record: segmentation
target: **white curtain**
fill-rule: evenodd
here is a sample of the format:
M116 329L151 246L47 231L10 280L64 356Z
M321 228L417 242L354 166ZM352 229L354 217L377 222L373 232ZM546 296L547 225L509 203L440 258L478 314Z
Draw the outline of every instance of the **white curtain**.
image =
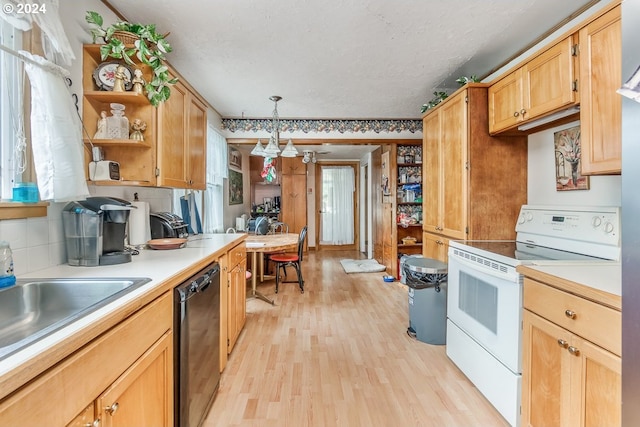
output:
M83 199L89 195L85 177L83 143L79 116L64 79L69 76L67 71L39 56L20 50L21 55L28 59L24 64L31 84L31 136L34 161L41 200L51 200L60 202Z
M321 242L325 244L342 245L354 244L354 208L353 197L355 189L355 179L353 167L348 166L322 166L322 220L321 227L322 231Z
M207 162L206 185L204 208L204 232L209 233L224 232L224 224L223 215L224 199L223 188L224 180L228 177L227 154L227 143L225 138L209 123L207 135Z
M22 31L27 31L31 29L34 22L42 31L42 42L45 55L49 60L62 64L66 66L70 66L75 57L72 49L59 16L59 0L41 0L34 2L27 0L2 0L3 10L0 14L0 18ZM32 13L24 13L28 11Z

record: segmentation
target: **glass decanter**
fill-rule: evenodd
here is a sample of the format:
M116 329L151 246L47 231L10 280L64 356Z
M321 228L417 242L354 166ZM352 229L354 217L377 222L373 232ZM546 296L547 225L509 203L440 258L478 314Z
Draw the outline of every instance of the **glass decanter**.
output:
M106 127L107 139L129 139L129 122L127 118L124 114L125 106L118 103L112 103L110 104L112 116L106 118L107 122Z

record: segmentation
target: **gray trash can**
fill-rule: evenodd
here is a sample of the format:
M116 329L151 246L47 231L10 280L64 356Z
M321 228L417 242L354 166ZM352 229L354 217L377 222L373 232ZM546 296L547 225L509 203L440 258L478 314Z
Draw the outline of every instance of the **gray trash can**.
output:
M409 287L408 297L409 309L409 325L407 333L421 341L429 344L442 345L446 343L447 264L434 259L421 257L402 257L401 262L401 282Z

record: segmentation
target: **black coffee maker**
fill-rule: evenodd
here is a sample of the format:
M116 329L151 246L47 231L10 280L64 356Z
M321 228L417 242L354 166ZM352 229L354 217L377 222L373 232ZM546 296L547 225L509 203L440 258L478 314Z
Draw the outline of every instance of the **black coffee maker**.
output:
M103 217L102 244L102 249L99 261L99 265L110 265L131 262L131 253L126 251L124 245L130 211L135 208L129 201L113 197L89 197L85 200L75 202L94 212L102 212Z

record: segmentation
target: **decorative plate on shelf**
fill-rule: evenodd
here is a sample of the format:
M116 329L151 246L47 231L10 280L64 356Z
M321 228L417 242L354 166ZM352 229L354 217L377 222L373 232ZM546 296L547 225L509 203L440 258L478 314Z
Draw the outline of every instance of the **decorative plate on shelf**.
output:
M125 75L127 78L124 83L126 91L131 90L132 86L133 70L126 64L116 61L109 62L104 62L98 65L92 74L97 86L101 90L109 91L113 90L116 70L118 66L122 65L125 69Z

